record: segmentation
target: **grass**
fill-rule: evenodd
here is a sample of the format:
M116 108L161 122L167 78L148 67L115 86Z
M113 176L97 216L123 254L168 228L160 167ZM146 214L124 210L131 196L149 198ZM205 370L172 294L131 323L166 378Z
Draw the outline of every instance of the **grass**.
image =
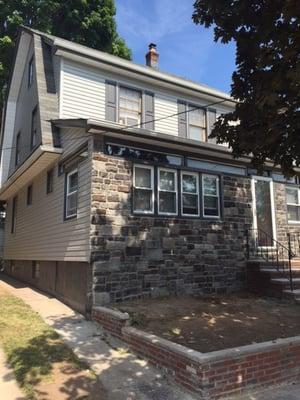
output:
M79 370L84 370L89 369L87 365L79 360L70 348L64 344L57 333L43 321L41 317L22 301L18 298L5 292L0 292L0 344L6 354L8 362L13 369L16 379L26 396L27 400L36 400L35 386L42 381L51 380L52 367L54 363L61 362L68 362Z

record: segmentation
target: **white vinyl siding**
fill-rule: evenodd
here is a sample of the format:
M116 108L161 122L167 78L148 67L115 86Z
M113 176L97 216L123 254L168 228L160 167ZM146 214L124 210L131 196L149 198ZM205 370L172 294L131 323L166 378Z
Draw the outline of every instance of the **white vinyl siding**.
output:
M5 259L34 260L79 261L88 263L90 252L89 240L90 224L91 160L88 157L78 164L78 201L77 218L68 221L64 221L64 208L65 174L58 175L58 171L57 164L54 168L53 191L50 195L46 193L47 179L47 169L43 170L33 181L34 189L34 201L31 207L26 207L27 187L24 187L18 194L18 202L16 224L16 233L12 235L10 232L10 223L6 224L5 255ZM8 201L7 217L7 221L11 221L12 198Z
M61 91L60 102L61 118L90 118L104 120L105 118L105 80L96 70L68 61L64 60L61 65Z
M170 115L177 114L178 111L177 98L161 94L155 94L155 109L154 113L155 117L155 131L164 133L176 136L178 136L178 116L176 115L160 120L158 119L166 117Z

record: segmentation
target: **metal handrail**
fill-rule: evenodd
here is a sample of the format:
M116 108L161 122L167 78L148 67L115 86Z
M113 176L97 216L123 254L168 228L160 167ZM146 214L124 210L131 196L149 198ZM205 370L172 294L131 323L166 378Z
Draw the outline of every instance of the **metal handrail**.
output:
M288 276L291 292L294 289L293 284L293 279L292 268L291 263L293 258L296 257L296 253L292 249L291 236L288 232L287 235L288 244L287 246L275 239L269 234L261 229L256 229L252 228L246 230L246 254L248 261L251 257L251 255L265 259L267 262L272 261L276 266L278 272L282 269L283 274L285 274L288 268ZM259 241L263 241L263 245L260 245Z

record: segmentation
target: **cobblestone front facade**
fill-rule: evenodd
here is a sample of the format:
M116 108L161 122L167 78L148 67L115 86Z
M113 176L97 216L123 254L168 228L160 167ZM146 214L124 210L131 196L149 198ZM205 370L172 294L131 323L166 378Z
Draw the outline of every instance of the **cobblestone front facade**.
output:
M223 221L212 221L193 219L134 216L131 209L132 163L121 158L108 156L103 153L102 142L97 140L94 145L92 168L91 257L93 269L93 285L94 301L97 305L148 296L191 294L195 295L202 294L222 293L239 289L243 285L245 277L244 240L245 229L252 223L251 204L251 190L250 179L228 176L223 176Z

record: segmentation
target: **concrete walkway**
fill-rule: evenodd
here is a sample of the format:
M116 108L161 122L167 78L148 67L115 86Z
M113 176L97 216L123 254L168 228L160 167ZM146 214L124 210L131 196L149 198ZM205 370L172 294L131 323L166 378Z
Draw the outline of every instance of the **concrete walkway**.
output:
M46 323L53 327L67 344L71 347L78 357L87 362L98 376L105 391L105 400L193 400L194 398L169 382L163 374L151 366L145 361L122 349L113 349L105 342L105 337L96 323L85 320L83 316L77 313L56 299L22 284L22 283L0 275L0 287L14 295L19 297L34 310L39 313ZM9 400L9 399L0 395L0 399Z
M0 400L26 400L16 382L14 375L12 371L7 364L5 356L1 348L0 351Z
M85 320L83 316L75 312L61 302L54 298L6 277L0 276L0 287L19 297L34 310L39 313L46 323L52 326L61 336L64 341L71 347L78 357L86 361L97 374L106 392L105 400L192 400L196 398L179 389L175 384L169 382L163 374L152 367L145 361L121 349L117 350L112 349L106 342L105 336L97 324ZM254 395L244 395L238 400L300 400L300 385L293 385L269 390ZM0 400L20 400L20 397L11 398L2 396L0 390ZM0 377L2 372L0 368Z

